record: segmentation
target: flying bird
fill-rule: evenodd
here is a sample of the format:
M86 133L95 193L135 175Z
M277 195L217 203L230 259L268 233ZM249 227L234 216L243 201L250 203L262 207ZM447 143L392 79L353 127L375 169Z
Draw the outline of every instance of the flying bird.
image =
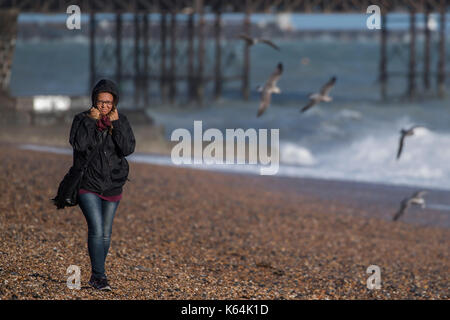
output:
M398 150L397 155L397 161L400 157L404 146L404 141L407 136L411 136L414 135L414 130L417 128L422 127L423 129L423 126L417 125L415 126L414 126L409 129L405 130L406 129L401 129L400 133L400 137Z
M300 112L304 112L320 102L328 102L332 101L332 97L328 95L330 91L334 86L336 81L336 77L334 75L321 89L319 93L315 93L310 95L309 98L310 100L307 105L302 108Z
M266 82L262 88L260 86L259 90L261 93L260 105L258 110L257 117L260 117L270 105L272 93L280 93L281 91L279 87L276 86L277 82L280 78L283 71L283 67L282 63L279 63L274 71Z
M411 197L403 199L401 202L401 204L400 208L393 218L393 221L397 221L411 205L421 205L422 208L426 207L425 206L425 201L423 197L427 194L427 191L416 191Z
M259 38L253 38L245 34L239 34L238 37L239 38L246 41L246 43L250 46L254 45L258 43L264 43L279 51L280 51L279 47L276 45L271 41L267 39Z

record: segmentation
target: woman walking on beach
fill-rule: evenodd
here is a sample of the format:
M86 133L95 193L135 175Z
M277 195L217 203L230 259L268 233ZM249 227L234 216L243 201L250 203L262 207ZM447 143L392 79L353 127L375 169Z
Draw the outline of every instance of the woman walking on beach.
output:
M117 110L119 98L117 87L111 80L101 79L92 90L92 107L88 110L77 114L74 118L71 128L69 141L73 148L74 165L82 165L92 152L96 151L84 174L78 195L78 202L88 226L88 249L92 270L92 274L88 284L99 290L111 290L105 272L105 262L110 245L113 219L122 196L122 188L128 178L129 166L125 157L134 152L135 146L135 138L131 127L126 117ZM97 144L101 144L100 148L95 149Z

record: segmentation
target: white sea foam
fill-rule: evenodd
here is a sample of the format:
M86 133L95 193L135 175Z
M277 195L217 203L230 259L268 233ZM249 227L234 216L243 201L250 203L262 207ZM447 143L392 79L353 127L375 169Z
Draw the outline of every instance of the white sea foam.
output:
M423 128L419 134L406 138L403 151L400 159L396 161L396 156L399 140L398 132L368 134L332 150L314 154L320 165L314 168L316 172L309 171L310 174L327 178L336 178L350 180L357 180L398 184L424 186L450 189L450 148L442 147L450 145L450 134L439 134Z
M18 146L20 149L37 151L53 153L62 154L73 154L72 150L67 148L57 147L48 146L32 144L23 144Z
M280 162L288 164L295 164L299 165L308 166L315 165L317 162L312 154L308 149L289 142L285 142L280 144Z
M424 129L421 135L407 138L401 158L397 161L395 157L397 151L399 135L396 131L382 134L372 134L366 135L335 148L324 149L315 153L305 147L289 142L280 141L280 166L277 175L281 176L306 177L371 182L433 188L450 190L450 148L440 147L450 145L450 134L439 133ZM202 165L181 165L185 167L207 170L226 171L241 173L259 174L260 166L247 164L239 165ZM171 161L170 156L146 154L133 154L127 158L133 162L175 166ZM27 144L19 147L24 149L65 154L72 154L70 149Z
M213 106L206 110L182 117L163 110L151 112L157 122L165 126L168 133L176 127L191 128L193 119L200 118L211 127L217 127L223 130L228 127L257 128L280 128L280 166L278 175L335 179L429 187L441 189L450 189L450 147L450 134L446 125L446 114L440 103L425 107L415 104L407 107L395 104L381 106L369 103L338 103L316 107L304 114L299 114L297 104L288 104L281 106L274 103L264 116L259 119L253 116L255 109L246 104L227 102L227 106ZM423 124L426 128L417 128L413 136L406 137L401 158L396 161L401 129L410 127L416 124ZM238 170L230 166L227 170Z
M362 116L361 112L349 109L343 109L338 112L338 116L343 117L341 118L346 118L354 120L359 120L363 117Z

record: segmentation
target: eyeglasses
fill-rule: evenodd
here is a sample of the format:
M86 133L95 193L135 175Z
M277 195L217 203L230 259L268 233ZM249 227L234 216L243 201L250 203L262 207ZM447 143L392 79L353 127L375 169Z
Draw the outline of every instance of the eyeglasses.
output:
M104 104L109 107L111 107L113 105L113 101L106 101L98 100L97 103L98 106L102 106Z

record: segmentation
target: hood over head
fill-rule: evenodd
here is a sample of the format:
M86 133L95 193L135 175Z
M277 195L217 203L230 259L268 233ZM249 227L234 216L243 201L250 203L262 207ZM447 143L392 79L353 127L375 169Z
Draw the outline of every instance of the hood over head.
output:
M119 100L119 95L117 86L113 81L106 79L102 79L97 82L97 83L92 90L92 94L91 96L92 102L92 106L96 106L96 99L98 94L102 92L108 92L112 94L114 98L115 104L117 107Z

